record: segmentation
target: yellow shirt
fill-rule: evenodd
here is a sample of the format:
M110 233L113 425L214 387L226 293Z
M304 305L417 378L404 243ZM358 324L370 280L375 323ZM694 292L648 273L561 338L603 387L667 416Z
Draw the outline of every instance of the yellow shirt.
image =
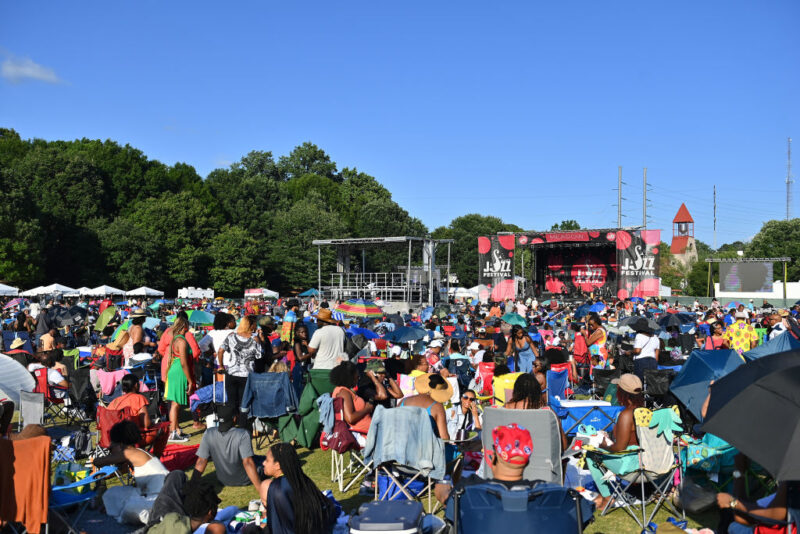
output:
M724 334L729 343L730 348L737 351L740 354L750 350L752 345L758 342L758 335L753 326L743 320L739 319L729 326L726 330Z

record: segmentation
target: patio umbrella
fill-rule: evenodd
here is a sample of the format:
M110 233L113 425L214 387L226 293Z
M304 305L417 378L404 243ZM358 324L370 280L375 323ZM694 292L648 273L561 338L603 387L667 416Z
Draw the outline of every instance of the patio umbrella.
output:
M420 340L427 335L427 331L423 328L402 326L387 334L386 339L396 343L403 343Z
M742 305L742 303L738 301L732 301L730 302L723 307L727 309L732 308L738 308L738 306Z
M314 287L303 292L298 295L300 297L318 297L320 294L319 290L315 289Z
M670 387L671 391L698 420L702 419L701 409L708 393L708 386L711 380L717 380L730 373L744 363L736 351L728 349L726 350L694 350L673 380Z
M371 318L384 316L381 308L371 301L363 299L349 299L334 309L334 310L349 316Z
M380 337L379 335L371 330L364 328L354 326L350 326L345 332L352 335L363 335L367 340L375 339Z
M686 324L696 324L696 316L691 314L681 313L675 313L673 314L666 314L659 318L657 322L660 328L674 327L679 327Z
M777 481L800 480L800 457L797 453L800 448L800 351L796 350L765 357L749 362L712 385L707 417L702 429L723 439L766 469Z
M501 321L503 321L511 325L517 325L523 328L527 327L527 323L523 317L516 313L510 312L505 314L501 317Z
M114 305L106 307L99 316L95 324L95 331L101 331L105 328L115 315L117 313L117 309Z
M782 333L774 338L742 354L745 359L749 361L773 354L784 352L800 348L800 340L796 339L789 331Z
M432 317L433 307L425 307L420 313L420 320L425 321L427 321Z
M637 324L640 319L646 319L648 327L654 330L660 330L661 328L657 322L652 319L639 316L630 316L622 319L618 322L618 326L627 326L632 327L632 325Z
M588 315L591 311L591 305L585 304L580 306L579 306L575 311L574 315L576 319L580 319Z
M26 299L22 298L15 298L8 302L3 308L3 309L7 309L16 306L20 305L19 306L23 305L26 301Z
M598 302L593 304L589 307L589 311L598 313L606 309L606 305L602 302Z
M20 404L20 390L33 391L36 384L32 374L23 366L11 357L0 354L0 390L4 396L13 401L18 408Z
M405 323L402 317L398 314L390 314L385 317L385 321L392 323L396 328L403 327Z
M78 324L84 321L88 313L88 310L79 306L73 306L69 308L57 307L59 308L53 308L50 317L54 324L59 327L70 326Z
M641 303L645 302L645 299L641 297L638 297L634 296L636 297L631 297L629 300L632 302Z

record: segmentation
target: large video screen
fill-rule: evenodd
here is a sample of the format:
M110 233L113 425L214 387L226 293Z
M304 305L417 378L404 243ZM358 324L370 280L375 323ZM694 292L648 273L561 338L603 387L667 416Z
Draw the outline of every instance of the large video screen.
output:
M773 289L773 264L769 262L755 262L751 263L720 263L720 290L726 292L771 292Z

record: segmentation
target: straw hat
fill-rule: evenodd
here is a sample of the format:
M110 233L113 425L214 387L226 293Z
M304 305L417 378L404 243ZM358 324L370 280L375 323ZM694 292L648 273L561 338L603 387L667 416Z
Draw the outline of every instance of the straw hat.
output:
M429 394L433 400L440 403L444 403L451 399L453 394L453 388L449 381L443 378L445 384L440 384L436 386L432 387L430 382L434 375L432 374L426 374L415 377L415 389L418 394Z
M317 321L335 325L337 322L332 318L332 314L331 310L326 308L321 308L317 316Z
M14 350L23 348L25 345L25 340L19 337L14 339L10 346L10 350Z
M140 308L136 308L130 313L129 318L131 319L143 317L147 317L148 315L144 310Z

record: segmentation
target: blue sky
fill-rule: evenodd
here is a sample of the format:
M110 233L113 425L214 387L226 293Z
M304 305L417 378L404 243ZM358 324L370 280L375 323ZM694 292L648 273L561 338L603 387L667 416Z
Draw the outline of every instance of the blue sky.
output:
M648 167L651 223L671 237L671 220L683 200L695 217L697 237L712 244L712 185L718 185L718 244L752 237L766 220L785 216L786 137L795 135L800 170L800 42L800 3L789 0L680 2L410 2L0 2L0 125L17 129L23 136L49 139L108 138L131 144L164 163L188 162L203 176L253 150L271 150L276 157L309 140L326 150L340 167L353 166L378 178L405 209L433 228L469 211L496 215L527 229L545 229L561 219L576 219L585 227L615 226L617 165L623 165L625 225L641 225L642 167ZM793 215L800 218L800 182L793 201Z

